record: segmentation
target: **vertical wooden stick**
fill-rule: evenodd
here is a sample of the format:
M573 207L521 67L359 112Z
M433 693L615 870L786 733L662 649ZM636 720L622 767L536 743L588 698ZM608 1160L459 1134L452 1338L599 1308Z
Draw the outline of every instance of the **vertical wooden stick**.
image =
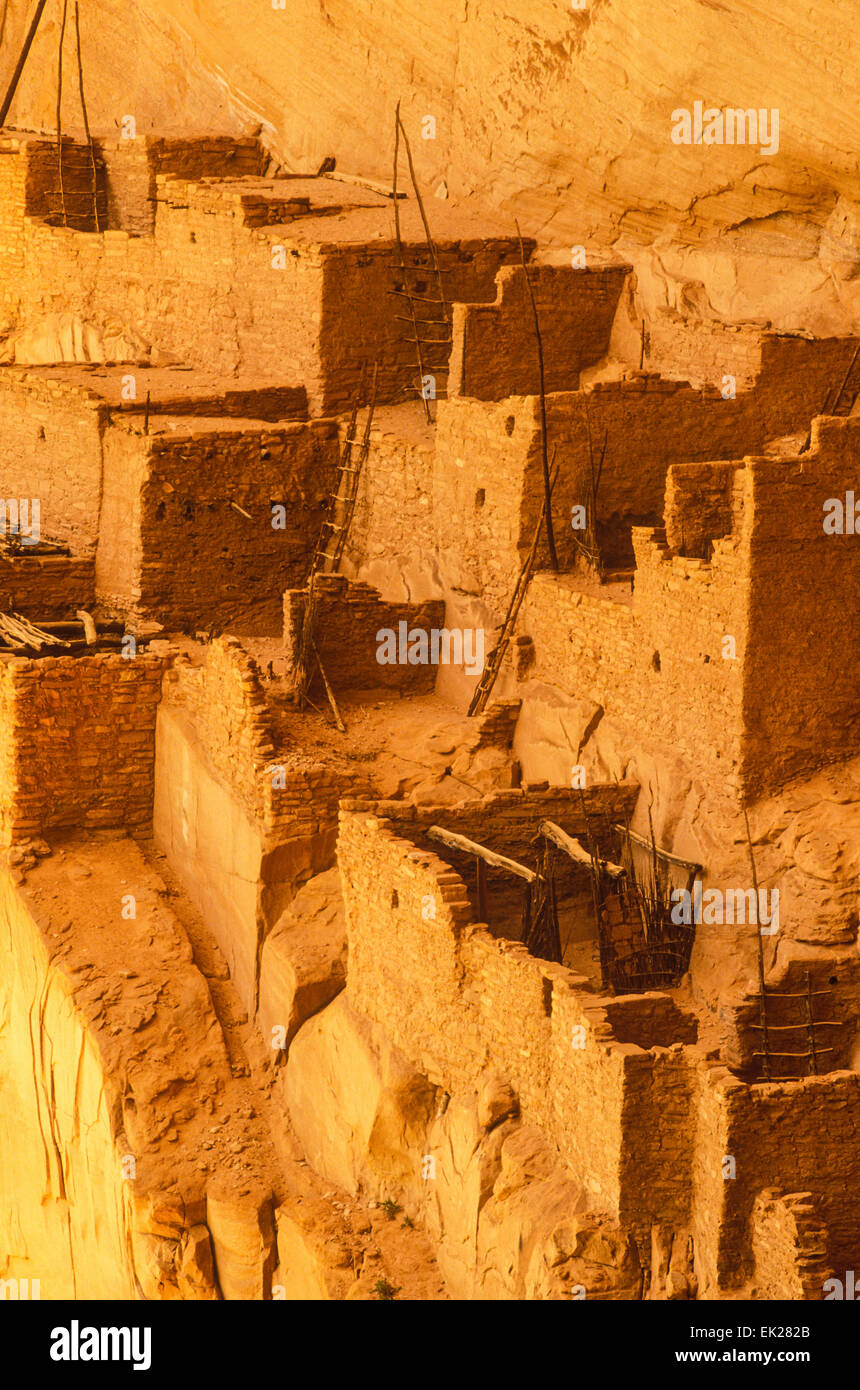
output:
M543 346L536 300L526 261L524 244L518 222L515 223L520 245L521 261L532 309L537 350L539 375L541 419L541 438L542 464L545 500L545 519L548 551L552 570L558 573L559 565L555 545L551 508L550 468L548 453L545 377Z
M84 91L79 12L78 0L75 0L75 17L76 43L80 98L82 110L84 126L89 148L92 174L94 225L97 233L101 232L98 204L98 188L97 171L94 144L90 129Z
M59 187L63 227L68 225L64 187L62 147L61 111L63 72L63 47L67 16L68 0L63 0L63 7L59 41L58 65L57 102L57 143Z

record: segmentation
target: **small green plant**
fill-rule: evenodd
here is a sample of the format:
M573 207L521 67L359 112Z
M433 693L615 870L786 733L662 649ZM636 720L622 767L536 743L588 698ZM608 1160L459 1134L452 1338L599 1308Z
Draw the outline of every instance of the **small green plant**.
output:
M400 1291L400 1286L395 1286L386 1279L380 1278L373 1287L372 1292L378 1300L385 1301L392 1301Z
M414 1223L409 1214L405 1215L401 1224L402 1228L414 1229Z
M379 1209L383 1211L388 1220L393 1220L402 1210L401 1206L391 1199L386 1199L378 1204Z

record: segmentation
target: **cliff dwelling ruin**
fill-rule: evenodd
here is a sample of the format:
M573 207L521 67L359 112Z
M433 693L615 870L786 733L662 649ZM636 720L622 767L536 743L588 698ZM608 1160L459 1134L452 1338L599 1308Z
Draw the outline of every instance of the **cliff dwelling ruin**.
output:
M710 58L693 74L645 3L442 4L427 49L371 0L285 7L268 0L157 1L7 0L0 36L0 837L0 1278L6 1296L52 1300L368 1300L825 1301L860 1269L860 328L857 149L831 106L809 119L795 63L808 7L767 1L779 39L744 28L753 6L679 0L677 21ZM763 139L706 140L709 111L768 116ZM835 4L821 0L810 82L841 49ZM828 80L850 90L849 61Z

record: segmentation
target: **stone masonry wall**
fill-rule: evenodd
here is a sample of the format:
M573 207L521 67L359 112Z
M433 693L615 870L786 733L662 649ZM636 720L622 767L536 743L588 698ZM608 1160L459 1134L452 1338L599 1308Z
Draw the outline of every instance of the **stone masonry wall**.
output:
M810 452L798 458L779 462L759 460L750 465L752 522L750 573L749 625L744 676L744 779L749 786L762 789L853 755L860 740L860 679L857 656L860 646L860 538L856 533L830 534L824 532L825 503L830 499L860 498L860 421L825 418L817 423Z
M361 391L369 392L368 368L379 362L378 401L401 401L416 375L414 349L400 320L404 301L393 293L395 241L369 228L367 237L343 245L323 227L317 240L291 232L290 220L273 226L261 219L258 196L250 207L239 183L206 183L162 173L156 175L156 223L153 237L110 229L98 236L84 235L25 215L22 182L11 173L0 184L8 205L0 211L0 225L8 223L10 235L0 240L0 312L14 323L31 325L53 314L77 314L84 322L107 323L158 349L159 354L227 376L239 372L282 380L286 362L305 385L315 415L347 410ZM498 267L516 256L514 237L441 242L438 248L446 296L453 300L491 299ZM423 241L405 249L420 267L427 256ZM25 157L11 149L3 163Z
M751 447L762 448L766 432L760 413L749 398L723 402L718 392L694 390L680 383L642 377L599 385L586 392L558 393L548 398L548 441L560 470L553 496L553 522L561 569L573 569L576 558L572 526L572 506L590 506L589 427L597 466L606 437L606 451L598 498L599 533L607 561L633 565L630 532L632 524L658 524L662 519L667 473L673 463L739 458ZM459 564L492 605L503 613L536 528L543 499L538 399L525 396L497 404L458 399L440 403L435 480L437 506L444 493L446 510L456 513L459 525L448 541L447 565ZM538 568L548 564L545 543L540 542Z
M39 835L56 828L136 827L152 818L154 731L164 660L144 653L130 660L118 655L100 654L92 656L35 659L3 658L0 662L0 707L2 711L2 834L7 843Z
M157 175L168 173L188 179L211 177L237 177L261 174L268 157L256 138L209 137L188 140L162 137L140 136L112 141L98 140L98 148L106 170L108 226L140 236L152 234L155 224Z
M503 267L496 278L497 298L493 305L458 303L454 309L449 396L464 396L485 400L501 400L513 395L537 394L540 384L533 312L522 266ZM545 390L549 392L577 390L582 369L599 361L606 354L613 320L629 266L621 265L583 269L538 265L529 266L529 277L537 308L544 356Z
M389 821L351 809L361 803L343 802L338 849L350 950L347 990L355 1007L384 1026L389 1037L435 1084L451 1092L474 1088L489 1064L506 1076L519 1094L524 1116L542 1127L595 1201L630 1221L642 1242L657 1216L653 1192L680 1218L688 1215L684 1178L691 1140L683 1119L690 1086L682 1075L681 1051L644 1050L635 1044L615 1042L600 998L581 992L582 980L563 967L532 957L522 944L493 939L483 927L473 925L464 883L456 872L429 851L397 837Z
M114 428L105 437L105 488L97 573L100 599L125 612L148 617L185 630L224 626L271 634L281 631L283 590L305 580L335 474L338 435L333 421L295 422L280 426L204 428L189 418L174 432L145 436ZM284 507L285 514L273 512L273 504Z
M0 612L15 611L35 622L61 621L74 617L79 609L92 610L95 600L94 559L59 556L30 556L11 559L0 557Z
M427 597L441 519L435 512L433 481L434 457L434 428L414 423L421 406L415 405L408 434L395 413L378 412L371 435L371 447L363 467L345 554L346 558L365 580L378 588L385 598Z
M716 552L712 565L672 556L658 534L641 527L636 532L637 575L633 606L587 592L574 579L545 572L534 576L520 617L521 630L533 638L537 662L531 675L559 687L574 698L592 701L629 730L682 754L699 777L730 792L737 784L741 754L743 685L742 674L747 627L743 573L738 555L731 548ZM736 640L737 659L723 659L723 636Z
M808 1193L781 1193L774 1189L765 1189L756 1200L752 1220L752 1238L757 1298L769 1300L782 1299L820 1301L824 1298L824 1286L831 1273L826 1255L828 1234Z
M631 527L662 522L667 475L673 464L729 462L762 452L769 439L807 431L824 398L810 387L810 371L815 381L841 379L832 367L837 355L826 340L819 356L817 343L791 339L783 350L782 371L726 401L714 386L696 387L642 373L618 382L602 382L585 391L552 393L547 399L549 452L560 469L553 497L553 523L561 569L574 568L576 554L571 523L573 506L590 507L591 471L590 433L595 466L606 448L598 495L598 531L605 560L611 565L632 566ZM447 572L460 573L464 588L481 592L492 607L503 613L536 528L543 500L539 399L530 395L496 403L457 398L439 403L433 509L458 518L458 528L439 540ZM538 568L549 563L544 542L539 549Z
M5 497L40 499L40 524L43 536L66 540L77 550L93 547L98 533L101 481L102 439L108 412L92 391L56 380L52 381L11 368L0 367L0 471Z
M751 798L853 753L860 724L860 692L855 655L860 639L860 567L855 563L856 535L824 532L825 504L852 492L860 463L860 431L855 421L826 418L817 421L810 451L795 459L754 459L726 471L713 464L707 472L731 481L731 490L708 492L699 466L680 466L670 473L671 522L675 537L725 530L730 516L732 532L714 540L711 563L674 554L657 529L634 528L637 568L632 608L588 592L574 579L542 573L533 578L520 623L535 645L537 675L576 697L592 700L629 728L681 753L694 772L715 787Z
M378 656L380 648L379 632L388 629L398 637L400 624L405 622L407 632L415 629L428 633L445 628L445 604L437 599L420 604L393 604L383 602L376 590L365 584L353 582L340 575L319 575L315 581L315 613L314 638L327 677L333 689L368 690L377 687L395 688L406 694L425 694L433 691L439 665L380 663ZM293 665L298 658L307 594L307 588L287 591L284 596L284 641L288 660Z
M270 732L268 708L257 666L236 638L224 637L216 640L198 653L203 659L199 664L187 659L177 659L167 677L164 702L171 708L180 707L194 726L196 736L211 763L252 816L261 815L262 803L259 774L275 753Z
M857 340L849 338L815 338L798 334L781 334L746 325L734 325L685 317L673 311L661 311L647 326L646 366L670 376L681 376L697 386L709 385L722 389L726 378L731 377L738 395L753 390L766 416L771 418L787 410L806 415L807 420L824 411L830 396L831 402L851 363ZM856 365L851 380L856 382Z
M694 1234L705 1258L699 1285L739 1288L754 1273L753 1210L760 1191L774 1187L788 1193L810 1193L816 1213L827 1229L827 1258L838 1278L855 1265L860 1234L860 1213L844 1196L860 1178L860 1075L843 1071L793 1082L749 1086L728 1074L723 1067L711 1065L711 1083L701 1088L698 1102L700 1139L697 1154L693 1206L697 1222ZM736 1177L724 1178L724 1157L734 1157Z

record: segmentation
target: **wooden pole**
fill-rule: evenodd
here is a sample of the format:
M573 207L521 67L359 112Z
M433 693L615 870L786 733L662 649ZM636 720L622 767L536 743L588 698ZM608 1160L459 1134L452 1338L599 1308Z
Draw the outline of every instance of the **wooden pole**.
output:
M540 825L540 833L564 852L575 862L591 870L593 865L592 855L582 847L578 840L570 836L552 821L543 821ZM627 871L624 867L607 860L598 858L597 862L601 872L614 879L626 877Z
M78 0L75 1L75 18L77 65L78 69L80 98L85 132L89 147L92 176L94 220L95 229L98 234L101 230L98 205L98 183L94 144L90 129L84 91L81 43Z
M696 874L701 873L703 865L686 860L663 849L657 849L658 857L669 863L686 869L691 873ZM631 831L625 826L616 823L612 828L617 832L627 835L631 841L647 851L652 849L651 841L647 840Z
M426 833L429 838L457 851L473 855L484 861L487 865L504 870L524 879L528 883L535 883L539 875L518 862L489 850L484 846L465 837L449 831L441 827L434 825L429 828Z
M398 201L398 168L401 127L400 112L400 100L395 108L395 140L392 185L394 208L395 238L403 277L403 288L407 296L415 339L420 382L419 389L427 422L432 423L429 401L424 392L424 367L421 337L415 307L408 283L409 278L402 239L400 216Z
M63 47L67 16L68 0L63 0L63 6L59 40L58 63L57 110L57 135L58 177L63 227L68 225L64 186L62 154L61 108L62 94L63 64Z
M0 109L0 129L5 125L9 110L16 91L44 10L48 0L38 0L38 4L7 91Z
M312 640L312 646L319 670L337 729L342 733L346 733L346 729L339 711L332 688L327 677L315 642Z
M515 223L520 246L521 261L533 315L538 360L541 416L541 439L542 461L545 501L545 519L548 549L551 567L555 571L560 570L556 551L551 511L551 497L550 468L548 454L547 419L543 346L536 300L525 257L525 247L518 222Z

